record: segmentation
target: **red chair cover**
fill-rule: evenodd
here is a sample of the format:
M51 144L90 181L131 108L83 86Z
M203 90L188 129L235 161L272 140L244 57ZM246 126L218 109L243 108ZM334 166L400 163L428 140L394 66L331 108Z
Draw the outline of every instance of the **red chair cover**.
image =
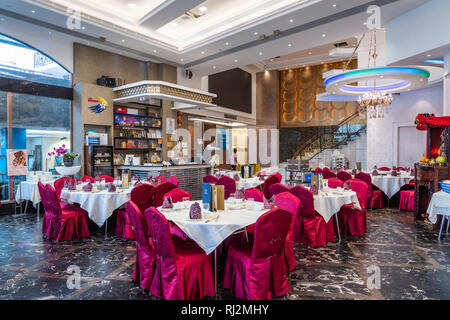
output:
M130 197L131 201L136 205L137 205L140 211L143 212L152 205L153 199L154 188L152 185L143 183L135 187L131 190ZM129 214L126 209L119 209L116 222L116 235L120 236L125 239L133 239L135 238L129 218Z
M326 167L322 169L322 173L324 173L328 171L330 171L330 169Z
M264 181L263 186L263 193L267 200L271 198L270 193L269 187L273 184L278 183L280 183L280 181L277 176L271 175Z
M323 174L323 178L326 179L336 178L336 174L334 172L327 170L326 172L324 169Z
M214 176L209 174L204 177L203 178L203 183L211 183L218 184L219 180L218 178Z
M131 227L136 240L136 261L132 276L134 282L139 282L141 288L145 290L149 290L152 283L155 266L155 252L153 244L151 240L148 236L148 228L144 216L138 206L132 201L126 203L126 211L128 214Z
M284 251L284 257L286 265L287 271L290 272L294 270L296 266L296 262L295 255L293 247L292 239L292 235L295 223L299 214L301 205L300 200L295 196L289 192L284 192L276 195L275 205L279 208L288 212L291 213L292 217L289 229L286 240Z
M224 185L225 193L225 199L228 199L230 195L231 194L236 192L236 183L234 179L230 177L226 176L222 176L219 180L218 185Z
M341 233L349 233L355 236L359 236L363 235L366 231L366 212L367 194L368 184L358 179L352 179L345 182L350 185L350 189L356 192L358 200L360 204L361 210L355 210L352 205L346 205L342 207L338 214L340 229Z
M251 198L252 200L253 198L255 202L263 202L263 198L264 194L259 190L255 188L249 188L244 191L244 197L246 200Z
M381 171L391 171L391 169L387 167L382 167L377 170Z
M261 216L256 223L254 241L248 243L236 241L231 244L228 251L224 274L223 287L232 291L238 298L252 300L268 300L272 297L282 296L290 292L290 289L286 273L286 267L283 256L286 238L288 233L292 217L290 213L278 208L274 208Z
M315 173L323 173L323 170L319 168L316 168Z
M300 214L297 218L294 228L292 239L296 242L316 247L319 246L325 246L327 241L334 241L334 234L327 239L327 233L326 224L322 216L316 213L314 209L314 199L311 191L301 186L296 186L289 191L300 200L301 204Z
M42 185L38 185L39 191L42 192L41 199L43 199L43 203L45 211L43 225L43 233L49 238L58 241L69 241L75 238L83 238L90 237L90 234L88 226L88 215L86 211L77 207L62 210L54 188L49 184L44 187Z
M328 181L328 187L331 188L336 188L340 187L342 188L344 183L343 182L343 181L337 178L329 178Z
M69 209L75 207L79 207L79 205L75 204L71 204L61 201L61 198L60 198L62 191L63 190L65 181L67 181L73 183L75 182L75 180L71 178L67 177L63 177L58 179L54 182L54 187L59 201L61 206L61 209Z
M172 176L168 178L167 181L167 182L172 184L176 187L178 187L179 183L178 179L174 176Z
M413 211L415 210L415 199L414 190L403 190L405 191L400 191L400 199L399 208L400 210Z
M104 179L106 183L110 183L114 182L114 178L110 176L106 175L101 175L100 178L102 180Z
M156 208L150 206L144 213L153 243L154 243L156 256L156 267L150 291L155 296L169 300L201 299L206 296L215 296L214 281L210 256L206 255L204 251L193 242L185 242L175 246L170 234L168 221L165 218Z
M173 184L165 182L155 187L154 191L153 202L152 206L157 207L158 207L162 206L163 202L163 198L165 194L172 190L176 188Z
M91 183L95 182L95 179L93 177L87 176L83 176L81 179L82 182L91 182Z
M349 173L345 171L342 171L337 173L337 178L344 182L346 182L348 180L352 179L352 175Z
M271 199L273 195L276 195L283 192L289 192L289 188L288 187L283 185L280 183L276 183L269 186L269 198L266 199Z
M181 189L175 188L170 191L163 196L163 199L171 197L173 203L179 202L183 201L183 198L189 198L189 200L193 200L191 199L191 195L190 193L186 191Z
M165 177L161 175L157 176L155 178L158 182L159 180L159 184L165 183L166 181Z
M367 207L379 209L379 208L383 208L383 204L382 193L380 190L373 190L373 187L370 175L366 173L360 172L355 175L355 178L363 181L367 183L368 187L367 200Z
M281 183L282 179L282 175L280 173L276 172L277 173L274 173L268 177L272 176L276 177L278 179L278 183Z

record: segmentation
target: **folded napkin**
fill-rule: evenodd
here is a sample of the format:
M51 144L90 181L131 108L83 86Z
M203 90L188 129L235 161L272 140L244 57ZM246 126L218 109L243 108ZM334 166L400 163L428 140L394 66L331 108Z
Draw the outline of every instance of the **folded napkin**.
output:
M68 184L67 189L70 191L72 191L76 190L76 185L72 183L69 181Z
M197 220L202 218L202 213L201 208L198 202L196 202L191 205L189 215L190 219L195 219Z
M392 170L391 175L391 176L395 177L399 175L398 174L396 170Z
M91 192L93 188L92 184L90 182L88 183L82 187L82 190L85 192Z
M350 190L350 185L347 181L345 184L344 182L343 188L344 186L344 190Z
M378 169L376 165L372 168L375 170L377 170Z
M235 198L238 199L244 199L245 195L244 191L243 191L244 189L243 188L240 190L236 190L235 194Z
M310 191L314 194L312 195L318 195L318 192L319 190L317 185L313 185L310 187Z
M237 174L234 175L234 180L237 181L241 180L240 179L239 175Z
M267 200L267 198L265 197L263 197L264 209L272 209L274 207L274 203L276 202L272 201L273 197L272 196L271 200Z
M352 172L353 175L356 175L357 174L357 170L355 169L353 169Z
M69 181L65 180L64 183L64 188L67 189L68 189L69 183Z
M173 205L171 197L167 197L169 198L164 198L162 208L167 209L173 208Z
M111 182L108 186L108 190L106 191L111 192L116 192L116 186L112 183Z
M260 181L264 181L265 179L265 175L260 175L259 178Z
M142 184L142 182L138 180L134 185L135 187Z
M98 176L96 176L94 180L94 182L100 182L100 177Z
M378 171L376 169L374 170L373 170L372 174L373 176L377 176L378 175Z

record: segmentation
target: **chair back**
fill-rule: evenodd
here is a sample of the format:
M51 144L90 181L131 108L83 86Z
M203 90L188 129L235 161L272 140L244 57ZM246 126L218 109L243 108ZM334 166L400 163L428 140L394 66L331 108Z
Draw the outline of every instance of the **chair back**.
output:
M244 197L246 200L249 199L254 199L255 202L263 202L263 200L264 194L259 190L255 188L249 188L244 191Z
M141 212L144 212L147 208L151 206L153 202L153 197L155 189L152 185L144 183L141 184L136 186L131 190L130 197L131 201L138 207Z
M352 179L352 175L349 173L345 171L341 171L337 173L337 178L344 182L346 182L348 180Z
M234 179L230 177L226 176L222 176L219 180L217 184L220 185L224 185L225 193L225 199L228 199L231 193L235 193L236 191L236 183Z
M95 182L95 179L93 177L87 176L83 176L81 179L82 182L91 182L91 183Z
M46 205L47 200L45 190L45 185L41 182L39 180L38 184L38 188L42 203L45 210L47 203Z
M369 200L373 193L372 186L371 176L369 174L362 172L355 174L355 179L358 179L363 181L368 184L367 200Z
M377 170L381 171L391 171L391 169L387 167L382 167Z
M46 200L44 206L45 211L52 215L52 219L59 217L60 220L62 217L62 212L58 198L57 198L55 189L49 184L48 184L44 187L45 191L45 196Z
M165 183L166 181L165 177L161 175L157 176L155 178L158 182L159 180L159 184Z
M329 170L325 171L324 169L323 174L323 178L325 179L336 178L336 174L333 172Z
M351 190L355 192L356 192L359 203L362 210L365 210L367 201L367 197L368 185L367 183L361 180L357 179L351 179L347 181L346 181L344 185L348 184L349 185Z
M316 168L315 171L315 173L323 173L323 170L320 168Z
M263 186L263 193L266 198L269 199L271 198L270 191L270 189L269 189L272 184L278 183L280 182L277 176L271 175L264 181Z
M282 175L278 172L274 173L268 177L272 176L276 177L278 181L278 183L281 183L282 179Z
M165 182L155 187L154 192L153 198L153 202L152 206L157 207L158 207L162 206L163 202L164 195L173 189L177 188L173 185L173 184Z
M137 244L141 249L145 251L150 255L151 255L153 249L150 244L148 240L148 227L144 216L138 205L132 201L128 201L126 204L126 209L128 213L130 222Z
M110 183L114 182L114 178L108 175L101 175L100 178L101 180L105 180L106 183Z
M167 180L167 182L172 184L176 187L178 187L179 183L178 179L174 176L170 176Z
M322 169L322 173L325 173L326 171L330 171L330 169L326 167Z
M328 181L328 187L331 188L336 188L340 187L342 188L344 183L343 181L335 177L333 178L329 178Z
M175 188L170 191L163 196L163 199L171 197L173 203L180 202L184 201L183 200L183 198L189 198L189 200L192 200L191 195L190 193L186 191L181 189Z
M270 197L266 199L271 199L273 195L276 195L283 192L289 192L289 188L288 187L283 185L280 183L276 183L269 186L269 193Z
M290 189L290 192L300 200L301 205L300 214L302 217L306 217L311 218L315 217L314 200L313 193L309 190L306 188L302 186L297 186L295 187Z
M266 259L271 257L282 256L284 251L285 242L291 223L292 217L291 213L279 208L273 208L258 218L255 225L254 246L253 244L252 257L252 261Z
M212 175L209 174L203 177L203 183L211 183L218 184L219 180L218 178Z
M294 228L295 222L300 212L301 204L300 200L290 192L284 192L276 195L275 203L276 207L277 207L290 213L292 217L291 223L289 229L288 236L287 234L287 239L290 240Z
M75 180L71 178L67 177L63 177L58 179L54 181L54 187L56 192L57 198L60 199L60 197L62 190L63 190L65 181L67 181L73 183L75 182Z

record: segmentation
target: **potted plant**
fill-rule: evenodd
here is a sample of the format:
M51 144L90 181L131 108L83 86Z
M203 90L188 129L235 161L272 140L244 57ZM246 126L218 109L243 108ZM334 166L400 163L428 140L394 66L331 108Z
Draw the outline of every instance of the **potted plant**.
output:
M65 148L65 144L62 145L62 146L58 148L54 147L52 152L48 153L49 156L55 156L55 158L62 158L64 166L68 167L72 167L75 159L76 158L80 155L73 153L69 153L67 149Z

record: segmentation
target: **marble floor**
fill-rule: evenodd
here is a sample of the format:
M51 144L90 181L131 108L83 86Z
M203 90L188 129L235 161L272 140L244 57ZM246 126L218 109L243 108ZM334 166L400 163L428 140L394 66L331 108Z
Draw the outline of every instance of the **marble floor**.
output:
M439 242L436 233L428 225L414 222L413 214L391 209L368 211L368 232L362 237L343 236L341 243L330 243L326 247L316 248L295 244L297 267L290 275L291 293L281 299L303 300L308 299L333 299L338 300L361 299L450 299L450 237L445 236ZM120 239L111 234L106 238L101 230L87 240L62 243L53 243L43 238L40 232L42 217L38 223L36 214L0 215L0 299L69 299L155 299L140 290L131 280L131 274L135 260L135 242ZM67 286L68 266L79 265L81 273L81 287L72 289ZM227 291L219 289L218 299L234 299Z

